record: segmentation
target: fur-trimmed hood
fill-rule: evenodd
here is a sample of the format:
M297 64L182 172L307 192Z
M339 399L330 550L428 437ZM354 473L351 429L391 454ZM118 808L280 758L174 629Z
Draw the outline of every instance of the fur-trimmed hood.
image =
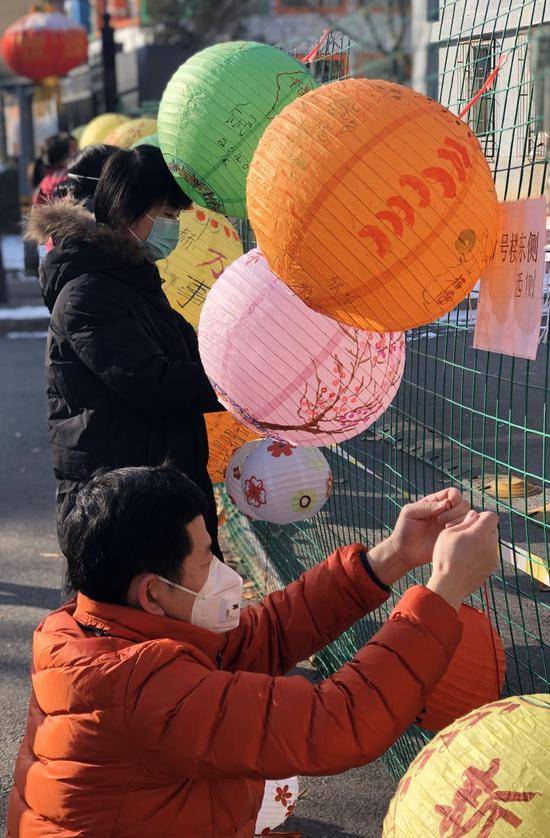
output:
M26 238L42 244L52 237L55 246L62 246L69 241L76 241L89 243L102 250L116 255L118 260L133 264L139 264L146 260L143 249L129 234L97 224L94 215L82 204L69 198L34 207L27 223Z
M39 278L45 303L51 312L62 288L70 281L85 274L107 274L115 279L129 284L141 290L158 292L161 282L157 269L146 257L144 250L131 236L97 223L92 213L81 204L68 199L36 207L32 210L27 227L26 238L42 243L51 238L54 246L41 263Z

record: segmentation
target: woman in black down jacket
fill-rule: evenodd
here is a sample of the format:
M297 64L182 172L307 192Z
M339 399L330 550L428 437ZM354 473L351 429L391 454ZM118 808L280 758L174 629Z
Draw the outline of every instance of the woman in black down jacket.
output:
M208 447L203 413L222 410L202 366L194 328L169 306L155 261L168 255L178 242L179 212L192 204L171 176L158 148L142 145L132 151L117 151L104 166L95 196L95 216L70 199L34 209L30 218L29 235L42 242L51 236L55 246L42 263L40 281L51 316L47 342L46 367L49 433L57 482L57 512L59 543L65 548L63 523L80 488L97 469L160 464L167 457L201 487L209 502L207 524L215 552L221 556L217 540L217 518L211 481L207 473Z

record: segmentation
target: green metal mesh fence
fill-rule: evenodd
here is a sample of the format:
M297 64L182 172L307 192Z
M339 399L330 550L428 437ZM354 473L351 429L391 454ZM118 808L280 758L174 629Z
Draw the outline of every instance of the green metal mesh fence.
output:
M501 566L488 585L488 597L474 596L473 603L487 611L498 629L506 649L508 668L505 690L511 693L547 692L549 685L550 660L548 647L550 590L541 583L548 580L550 520L550 496L550 430L548 423L550 356L547 339L549 292L545 284L544 318L538 354L534 363L472 349L478 291L449 315L407 335L407 363L403 383L391 408L367 433L325 451L334 471L335 491L330 503L314 520L286 527L246 521L227 504L226 532L231 546L260 590L267 591L289 582L341 544L360 541L372 544L391 531L402 504L448 485L457 485L476 507L497 510L501 521ZM487 0L446 0L438 6L429 0L427 11L428 24L422 21L424 64L420 87L456 112L475 95L492 69L506 56L493 89L484 95L468 115L494 171L500 198L509 200L542 193L548 157L529 51L550 11L545 2L491 2ZM420 569L396 586L392 597L380 611L366 617L315 658L325 676L338 669L376 631L407 586L427 580L427 571ZM344 76L354 67L353 50L362 48L340 32L330 32L311 69L323 83ZM413 725L386 754L389 770L399 777L430 735ZM364 76L377 76L380 62L354 64ZM241 232L248 247L254 244L251 230L242 224Z

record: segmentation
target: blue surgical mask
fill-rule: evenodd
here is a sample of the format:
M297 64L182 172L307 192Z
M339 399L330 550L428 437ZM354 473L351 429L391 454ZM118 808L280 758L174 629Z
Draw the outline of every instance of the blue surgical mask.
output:
M180 220L169 219L161 217L153 218L147 214L146 215L153 223L150 233L142 243L152 261L157 261L166 258L177 246L179 240Z

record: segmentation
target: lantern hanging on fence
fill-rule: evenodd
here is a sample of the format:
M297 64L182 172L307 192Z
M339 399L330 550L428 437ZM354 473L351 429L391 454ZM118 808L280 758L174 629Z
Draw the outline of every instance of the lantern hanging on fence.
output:
M105 139L105 144L117 146L124 149L129 149L143 137L156 133L157 123L156 119L143 117L138 119L133 119L115 128Z
M80 138L79 146L82 149L88 146L105 143L106 137L116 128L130 121L129 118L121 114L113 113L106 113L92 119L85 128Z
M224 272L210 292L204 305L199 325L199 346L203 364L220 400L240 421L264 435L295 444L321 446L344 441L366 429L386 410L396 394L404 370L405 346L403 332L381 334L358 330L330 319L311 310L272 273L258 250L252 250L232 263Z
M256 439L245 443L236 450L231 457L227 465L225 472L225 485L228 496L238 509L249 517L257 519L258 517L253 506L248 507L244 495L241 479L245 462L248 456L255 448L261 440Z
M317 85L304 64L278 48L260 43L238 41L216 44L193 55L173 75L164 92L159 111L159 136L161 149L174 176L184 192L199 204L229 216L246 217L246 176L257 144L267 124L290 102Z
M231 413L225 412L205 414L205 418L208 436L209 456L208 469L211 480L215 483L223 481L227 464L234 451L243 444L255 438L257 434L238 422Z
M88 52L88 38L85 28L76 23L66 15L58 12L33 12L18 20L6 29L1 39L1 52L6 65L16 73L37 82L51 76L64 76L72 69L87 62Z
M425 324L451 310L472 289L493 253L498 227L497 197L491 172L479 144L468 126L444 107L413 90L385 81L365 79L349 79L326 84L289 105L267 128L257 148L248 178L247 191L249 216L260 247L272 269L311 307L342 322L379 331L405 329Z
M488 617L482 612L463 603L458 614L462 625L462 638L444 675L427 699L425 708L421 715L420 727L430 731L438 731L450 724L458 718L487 703L498 700L504 681L506 670L506 657L500 636Z
M132 144L131 148L135 148L141 145L150 145L161 148L160 147L159 141L157 132L149 135L142 137L136 141Z
M273 439L262 439L247 456L242 469L241 485L244 498L244 509L239 508L247 514L249 509L260 520L278 524L287 524L304 520L313 516L323 507L331 495L333 482L330 466L322 452L318 448L302 446L295 447Z
M257 817L255 832L255 836L261 836L280 826L293 811L299 795L299 781L297 776L281 780L266 780L264 794L261 807Z
M421 836L463 836L500 838L506 836L542 836L548 834L548 813L550 805L550 781L548 767L550 756L550 697L546 694L510 697L478 709L446 728L427 744L408 768L390 804L383 828L383 838L417 838Z
M200 313L207 294L212 286L228 265L243 253L243 248L237 232L228 219L219 214L194 206L180 213L180 223L179 244L169 257L157 263L163 283L163 289L172 307L197 329Z

